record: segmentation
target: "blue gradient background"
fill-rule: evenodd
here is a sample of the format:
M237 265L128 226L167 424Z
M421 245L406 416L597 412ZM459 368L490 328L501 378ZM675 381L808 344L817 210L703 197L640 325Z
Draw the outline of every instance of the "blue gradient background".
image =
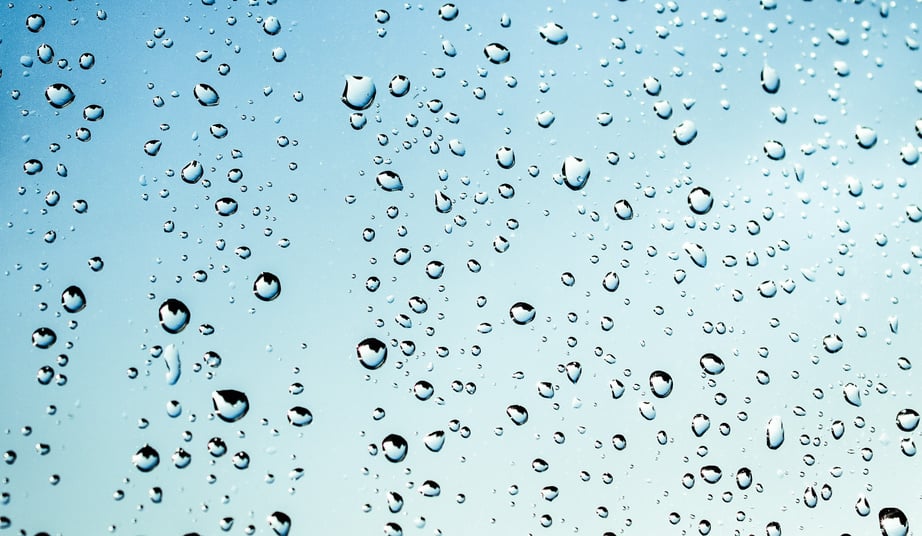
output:
M400 523L405 534L693 534L705 518L715 534L762 534L772 520L789 533L876 534L879 509L899 506L915 524L922 522L922 496L911 483L919 461L900 452L900 438L920 436L896 429L895 413L915 406L914 371L897 367L899 356L918 361L920 225L907 221L906 206L921 203L918 166L900 161L900 147L921 144L913 126L922 116L918 36L919 2L896 2L883 18L879 2L741 2L456 3L461 15L451 22L438 18L439 3L196 2L16 2L0 11L0 137L3 297L0 449L16 451L16 463L0 465L0 513L13 533L218 534L220 518L234 517L233 533L272 534L265 516L280 510L293 518L291 534L379 534L386 522ZM353 131L340 98L347 75L372 76L378 91L363 130ZM211 392L225 387L247 392L252 409L232 425L212 416ZM159 328L156 310L170 296L183 300L193 312L191 326L176 336ZM585 158L592 170L587 187L575 193L551 179L569 155ZM368 372L357 363L354 346L368 336L391 345L386 366ZM368 451L391 432L410 441L408 460L394 465ZM150 347L177 344L184 372L173 387ZM283 294L268 304L255 299L252 281L264 270L280 276ZM716 200L709 214L694 217L685 200L693 186L706 186ZM60 307L60 293L74 283L87 293L88 308L71 316ZM672 374L676 389L665 399L653 399L646 378L657 368ZM146 443L160 451L161 465L148 474L133 468L130 456ZM45 87L66 82L78 97L59 111L44 102ZM786 441L777 451L765 447L765 423L776 414L784 420ZM210 186L183 184L178 172L193 158L203 163ZM791 278L797 289L766 300L755 289L762 281ZM509 322L508 309L518 300L534 305L538 317L526 327ZM21 64L44 41L69 65ZM537 29L552 20L567 29L570 40L557 47L542 41ZM700 134L689 146L676 145L671 130L685 118L696 122ZM30 333L43 325L57 331L57 344L47 351L30 346ZM710 351L728 364L724 374L705 378L697 359ZM303 429L288 425L285 412L295 404L310 408L315 420ZM202 81L218 89L220 105L202 108L191 92ZM401 174L404 190L384 193L373 178L387 168ZM778 94L763 93L758 78L766 62L782 76ZM804 488L827 484L834 493L812 510L803 504ZM509 47L512 61L493 66L481 51L491 41ZM37 384L34 373L44 364L67 376L66 386ZM411 94L399 99L387 94L387 81L397 73L410 77ZM708 267L698 269L683 251L684 242L700 243L708 253ZM867 151L854 143L857 124L875 128L879 142ZM427 452L421 437L440 428L448 437L440 453ZM240 202L238 214L221 219L212 205L226 195ZM518 428L504 414L509 403L527 406L530 420ZM732 476L746 465L761 489L738 490ZM709 414L712 428L702 439L690 433L691 416ZM515 149L516 166L503 171L493 156L502 145ZM764 157L762 144L781 140L788 155L777 163ZM711 486L696 475L702 465L720 465L724 478ZM862 407L847 405L841 391L851 381L862 387ZM436 386L433 399L417 401L411 387L422 378ZM407 500L400 514L388 513L384 494L394 489ZM193 455L190 467L176 470L168 456L180 446ZM214 460L205 445L215 435L227 441L229 454ZM632 221L616 219L611 205L624 198L635 208ZM455 200L450 215L434 211L435 189ZM221 354L222 366L194 371L206 350ZM560 370L571 360L582 363L582 378L574 385ZM832 356L821 345L831 332L844 339L844 350ZM655 116L652 102L667 98L675 111L668 121ZM102 121L85 122L80 112L90 103L105 107ZM415 490L426 479L441 484L441 497L424 497ZM432 281L423 270L431 259L445 263L445 276ZM41 33L29 33L23 21L33 12L46 17ZM600 282L611 269L619 273L621 288L608 294ZM276 37L263 32L260 19L272 15L283 23ZM648 96L641 85L649 75L663 82L660 97ZM242 449L252 457L249 469L237 471L229 458ZM654 401L658 416L647 422L636 410L643 400ZM430 310L418 316L406 304L411 295L424 297ZM859 493L867 496L873 513L861 518L853 509ZM417 353L405 358L390 341L414 340ZM413 260L401 267L391 260L397 247L410 248ZM537 396L538 380L558 386L552 401ZM846 423L845 437L835 441L828 429L836 418ZM26 176L21 163L40 158L44 172ZM851 42L838 46L826 28L844 28ZM616 378L627 386L624 397L613 400L608 386ZM548 130L534 122L542 109L557 116ZM450 389L452 380L477 384L474 395ZM141 149L150 138L164 141L156 158ZM848 195L846 177L862 181L862 196ZM553 503L538 495L546 484L561 489ZM96 55L92 70L76 66L82 52ZM789 119L780 125L768 109L784 105ZM228 126L224 140L208 134L213 122ZM492 249L498 234L512 243L504 254ZM166 415L169 400L182 402L181 417ZM451 139L463 141L465 157L450 154ZM530 469L537 456L551 464L544 474ZM86 215L69 208L76 198L89 201ZM225 179L231 167L245 172L238 185ZM616 432L629 440L623 452L611 447ZM512 200L498 196L502 182L516 188ZM88 143L73 138L79 126L93 131ZM93 255L106 261L100 273L86 267ZM849 77L835 75L836 60L848 62ZM43 200L52 188L62 195L54 208ZM725 334L702 330L706 322L728 326ZM154 485L164 490L160 505L147 498ZM381 278L376 293L364 289L368 276ZM408 330L393 321L400 312L412 317ZM559 282L564 270L576 275L573 288ZM391 21L378 25L375 10L388 9ZM680 484L687 471L697 476L692 490ZM442 53L445 38L459 51L454 58ZM437 115L425 108L431 98L445 105ZM616 323L608 333L598 327L606 314ZM614 116L609 127L595 121L601 111ZM286 61L273 62L271 50L282 46ZM771 374L769 385L756 383L758 369ZM233 254L238 245L252 249L248 260ZM466 270L468 258L481 262L479 274ZM377 231L372 243L361 239L366 226ZM758 266L745 265L749 250L759 255ZM745 230L750 219L761 225L755 237ZM293 381L305 385L302 395L288 393ZM416 129L404 123L409 112L420 118ZM471 437L449 430L455 418ZM447 111L461 116L457 126L442 118ZM676 269L688 272L682 285L672 279Z

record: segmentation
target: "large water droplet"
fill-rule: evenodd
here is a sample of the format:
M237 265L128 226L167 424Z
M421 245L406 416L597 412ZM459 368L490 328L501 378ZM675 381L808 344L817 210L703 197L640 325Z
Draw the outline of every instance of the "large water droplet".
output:
M775 140L767 140L763 146L763 152L769 159L777 161L782 159L785 157L786 153L784 146L779 142Z
M423 440L426 447L433 452L437 452L441 450L444 445L445 439L445 432L441 430L436 430L426 435Z
M181 179L188 184L195 184L204 176L204 166L197 160L192 160L183 167L180 173Z
M238 205L237 201L229 197L222 197L215 202L215 210L217 214L223 217L227 217L236 213L238 209Z
M693 213L700 215L708 213L711 209L714 201L710 191L708 189L701 187L696 187L690 191L687 197L687 202L690 209Z
M840 336L836 334L829 334L823 338L822 344L825 350L830 354L839 352L844 346L844 343Z
M897 426L901 431L908 432L912 432L917 428L920 422L920 414L912 408L901 409L897 414L896 419Z
M253 294L259 299L267 302L275 299L281 294L281 284L279 279L275 274L268 272L262 272L257 277L253 285Z
M751 485L753 481L752 473L750 469L746 467L742 467L737 471L736 475L736 479L737 485L739 489L744 490L748 489Z
M784 443L784 429L782 420L780 416L771 417L766 426L766 444L769 449L777 449Z
M216 90L210 85L203 83L197 83L193 89L193 94L200 105L208 107L219 105L219 96Z
M506 412L509 417L516 425L520 426L526 423L528 419L528 414L527 410L523 406L514 404L507 407Z
M263 21L262 26L264 31L269 35L276 35L281 32L282 27L280 22L277 17L273 16L267 16Z
M143 445L132 457L132 462L139 471L144 472L150 472L159 465L160 459L158 451L149 445Z
M767 93L774 94L778 92L781 82L780 76L778 74L777 70L767 64L764 64L761 74L761 81L763 90Z
M495 156L497 164L504 169L511 169L515 164L515 155L513 149L509 147L502 147L497 150Z
M587 162L581 158L573 156L567 156L562 165L561 171L565 185L570 189L574 191L581 190L586 184L590 175L590 168Z
M212 400L215 413L222 421L230 423L235 422L243 418L249 412L249 403L247 395L243 392L231 389L213 391Z
M698 134L698 130L693 120L684 120L673 129L673 137L676 143L681 146L688 145L695 139Z
M390 192L399 191L403 190L403 185L402 180L397 173L389 170L385 170L377 174L376 179L378 186L382 188L383 191Z
M271 530L278 536L288 536L292 525L291 518L286 514L277 510L267 517L267 523Z
M725 370L725 365L722 359L718 356L712 353L706 353L700 357L699 363L704 372L710 375L717 375L721 373Z
M422 495L426 497L435 497L439 496L441 492L441 488L439 484L432 480L425 480L418 488L418 492Z
M190 311L186 305L181 301L174 298L170 298L163 302L159 309L159 320L160 324L165 331L172 334L176 334L182 331L189 323L191 316Z
M486 58L493 64L502 64L508 62L511 56L509 49L499 43L493 43L488 44L484 47L483 52Z
M440 213L445 214L449 213L452 209L453 205L451 198L446 195L440 191L435 191L435 203L436 211Z
M869 127L863 126L857 126L855 132L855 136L858 146L864 149L871 149L877 142L877 134L875 130Z
M306 426L312 423L313 419L312 412L308 409L301 406L294 406L288 410L287 415L288 422L293 426L298 427Z
M543 128L547 128L551 126L554 122L556 118L553 112L545 110L538 113L535 118L538 125Z
M40 327L34 331L31 338L32 340L32 345L41 349L47 349L54 345L57 340L56 333L51 328L45 327Z
M619 288L620 284L620 279L617 273L612 271L603 276L602 285L604 289L610 292L614 292Z
M42 15L38 14L31 14L26 18L25 25L28 30L33 33L37 33L42 30L45 24L45 19Z
M533 306L524 302L517 302L509 309L509 314L514 323L521 325L527 324L534 320L536 312Z
M393 463L398 463L402 461L406 458L408 451L408 443L403 437L397 434L389 434L382 440L381 449L386 459Z
M359 343L356 348L357 356L361 365L367 369L372 370L379 368L383 365L387 357L387 349L385 344L377 338L366 338Z
M372 78L366 76L350 75L346 77L346 81L341 98L342 102L351 109L359 111L364 110L370 107L374 101L376 94L376 88Z
M404 500L402 496L397 492L393 491L389 491L386 495L386 501L388 506L388 510L392 513L396 513L400 512L404 504Z
M707 256L703 247L697 243L686 242L683 246L683 248L689 256L693 263L699 267L705 268L707 264Z
M649 383L652 394L658 398L664 398L670 395L673 389L674 382L670 374L661 370L654 370L649 377Z
M843 395L845 400L851 405L855 407L860 407L862 404L859 387L854 383L849 382L843 388Z
M403 97L409 93L411 86L409 78L404 75L400 74L393 76L389 83L389 92L395 97Z
M634 213L633 208L629 202L625 199L620 199L614 203L613 209L615 214L619 219L623 221L627 221L633 219Z
M553 22L548 22L539 29L539 35L548 43L554 45L560 45L566 43L568 39L568 32L560 25Z
M75 94L71 88L67 85L62 83L55 83L48 86L45 91L45 96L48 103L54 108L61 109L71 104L75 99Z
M907 517L900 508L891 507L887 507L879 510L879 524L881 532L883 536L906 536L909 531L909 525Z
M69 313L76 313L82 310L86 307L86 298L81 288L75 285L71 285L64 290L61 296L62 307Z
M708 416L700 413L693 416L691 426L693 432L696 437L701 437L707 432L710 427L710 420Z

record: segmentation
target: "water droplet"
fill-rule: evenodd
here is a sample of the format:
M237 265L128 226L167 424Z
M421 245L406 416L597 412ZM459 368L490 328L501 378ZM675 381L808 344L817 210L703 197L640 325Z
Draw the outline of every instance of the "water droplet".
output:
M433 452L437 452L441 450L445 441L445 432L441 430L436 430L426 435L423 440L426 447Z
M310 410L301 406L294 406L288 410L287 415L288 422L293 426L298 427L302 427L311 424L313 420L313 416Z
M281 294L281 286L279 278L275 274L268 272L262 272L257 277L253 285L253 294L259 299L266 302L276 299Z
M896 419L897 426L901 431L908 432L912 432L917 428L920 422L920 414L912 408L901 409L897 414Z
M626 199L622 199L615 202L613 208L615 214L619 219L623 221L627 221L633 219L634 213L633 209L630 203Z
M53 61L54 55L54 50L50 45L46 43L42 43L37 49L36 54L40 62L44 64L49 64Z
M610 292L614 292L619 288L620 284L620 279L617 273L612 271L603 276L602 285L604 289Z
M775 140L767 140L763 146L763 151L769 159L777 161L782 159L785 157L786 153L784 146L779 142Z
M386 459L393 463L397 463L401 462L406 458L408 451L408 443L403 437L397 434L389 434L382 440L381 449Z
M389 491L386 495L386 501L388 506L388 510L392 513L396 513L400 512L404 504L404 500L402 496L397 492L393 491Z
M909 525L907 517L900 508L891 507L887 507L879 510L879 524L881 532L883 536L906 536L909 532Z
M527 324L534 320L536 313L534 307L527 303L523 302L517 302L509 309L509 314L514 323L521 325Z
M434 386L429 382L424 380L420 380L415 383L413 387L413 391L414 395L418 400L425 401L429 399L433 396L434 392Z
M61 297L62 307L69 313L76 313L82 310L86 307L86 298L81 288L75 285L71 285L63 291Z
M95 64L95 56L91 53L86 52L79 56L78 63L81 68L85 70L91 69Z
M459 14L459 10L454 4L450 3L446 3L440 7L438 13L441 18L446 21L451 21L457 18Z
M710 191L708 189L701 187L696 187L690 191L687 197L687 202L690 209L693 213L700 215L706 214L711 210L714 201Z
M781 80L777 70L767 64L764 64L761 74L761 81L763 90L767 93L772 94L777 93L780 87Z
M218 215L224 217L230 216L236 213L238 208L238 203L233 198L227 197L219 198L215 203L215 210Z
M168 385L175 385L181 377L181 364L180 355L175 344L168 344L163 350L162 355L167 371L165 374L165 378Z
M277 510L267 517L267 523L271 530L278 536L288 536L292 525L291 518L286 514Z
M212 396L212 400L215 413L222 421L230 423L238 421L244 417L249 412L249 403L247 395L241 391L230 389L213 391Z
M349 108L357 111L364 110L370 107L374 101L376 94L376 88L372 78L366 76L350 75L346 77L346 81L341 98L342 102Z
M573 156L567 156L562 165L561 171L565 185L571 190L576 191L581 190L586 184L590 175L590 166L581 158Z
M33 33L37 33L42 30L45 24L45 19L42 15L38 14L32 14L27 17L25 21L25 25L28 30Z
M380 24L386 24L390 19L390 15L388 11L383 9L378 9L380 10L375 11L374 16L375 20Z
M859 125L856 127L855 136L858 146L864 149L871 149L877 142L877 134L875 130L869 127Z
M687 242L683 244L683 248L689 256L693 263L699 267L705 268L707 264L707 256L703 247L698 244Z
M132 462L139 471L144 472L150 472L159 465L160 459L158 451L149 445L143 445L132 457Z
M32 345L41 349L47 349L54 345L57 340L56 334L52 329L45 327L40 327L34 331L31 338L32 340Z
M440 213L445 214L451 212L453 205L452 200L446 195L440 191L435 191L435 203L436 211Z
M183 167L180 173L181 179L188 184L195 184L204 176L204 167L198 160L192 160Z
M403 75L400 74L393 76L389 83L389 92L395 97L403 97L409 93L411 86L409 78Z
M688 145L695 139L698 134L698 130L693 120L684 120L673 129L673 137L676 143L681 146Z
M554 122L556 118L553 112L549 111L540 111L536 116L536 121L539 126L543 128L547 128L551 126Z
M203 83L197 83L193 89L193 94L200 105L208 107L219 105L219 96L216 90L210 85Z
M823 338L822 344L824 348L827 352L831 354L839 352L844 346L844 343L840 336L836 334L829 334Z
M271 35L276 35L281 32L282 27L280 22L277 17L273 16L268 16L263 20L262 27L266 34Z
M418 488L418 492L422 495L428 497L435 497L440 495L441 491L440 485L436 482L431 480L425 480Z
M539 29L539 35L548 43L554 45L560 45L566 43L568 39L568 32L560 25L553 22L548 22Z
M846 402L855 407L860 407L862 403L860 395L860 390L856 384L851 382L846 384L843 388L843 395Z
M279 63L284 61L287 57L287 53L283 47L274 47L271 52L271 56L274 61Z
M722 471L717 465L712 465L702 466L699 473L703 480L708 483L713 484L717 483L721 479L722 475Z
M382 188L383 191L390 192L399 191L403 190L403 185L402 180L397 173L389 170L385 170L377 174L376 179L378 186Z
M673 389L673 379L669 373L661 370L654 370L649 377L649 383L652 394L658 398L664 398L670 395Z
M357 345L356 350L358 359L362 366L369 370L373 370L381 367L387 359L387 349L384 343L376 338L366 338Z
M176 334L182 331L189 323L191 316L190 311L186 305L178 299L170 298L163 302L159 309L159 321L161 326L167 333Z
M28 175L35 175L43 170L43 165L40 160L35 159L31 159L24 162L23 167L24 172Z
M497 150L495 156L497 164L504 169L511 169L515 164L515 155L513 150L509 147L502 147Z
M779 448L784 443L784 429L782 420L780 416L771 417L766 426L766 443L768 448L774 450Z
M506 412L512 422L519 426L523 425L527 422L528 418L528 412L523 406L514 404L507 407Z
M502 64L508 62L510 59L511 54L508 48L501 44L493 42L484 47L483 52L486 58L493 64Z
M162 147L162 141L160 140L153 139L146 142L143 147L144 152L148 155L152 157L157 155Z
M48 103L54 108L61 109L71 104L75 99L75 94L71 88L67 85L62 83L55 83L48 86L45 91L45 96Z
M725 365L722 359L713 353L706 353L700 357L699 363L704 372L710 375L717 375L721 373L725 370Z

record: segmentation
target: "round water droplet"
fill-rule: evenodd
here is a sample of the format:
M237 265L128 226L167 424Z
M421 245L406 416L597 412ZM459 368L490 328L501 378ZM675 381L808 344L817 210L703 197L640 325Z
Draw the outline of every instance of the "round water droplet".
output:
M215 210L218 215L225 217L230 216L236 213L238 209L238 203L233 198L227 197L219 198L215 203Z
M376 94L376 88L372 78L365 76L350 75L346 77L346 81L341 98L342 102L349 108L357 111L364 110L370 107L374 101Z
M76 313L84 309L86 305L86 298L81 288L75 285L71 285L64 290L61 296L62 307L69 313Z
M313 416L310 410L301 406L294 406L288 410L287 415L288 422L293 426L298 427L302 427L311 424L313 420Z
M568 39L568 32L560 25L553 22L548 22L539 29L539 35L548 43L554 45L560 45L566 43Z
M42 43L37 49L36 54L40 62L44 64L49 64L53 61L54 55L54 51L50 44Z
M159 309L159 321L161 326L167 333L176 334L182 331L189 323L191 316L190 311L186 305L178 299L170 298L163 302Z
M403 437L397 434L389 434L382 440L381 449L386 459L393 463L398 463L403 461L406 457L408 453L408 443Z
M493 43L488 44L484 47L483 52L486 58L493 64L504 64L510 60L511 54L508 48L499 43Z
M423 440L426 447L433 452L437 452L441 450L445 442L445 432L441 430L436 430L426 435Z
M78 60L78 63L81 68L85 70L91 69L95 64L95 57L92 53L82 53Z
M279 511L275 511L267 517L267 524L276 536L288 536L292 525L291 518L286 514Z
M651 76L643 79L643 85L644 89L649 95L653 96L657 96L661 93L662 86L660 82L657 78Z
M180 173L181 179L188 184L195 184L204 176L204 167L198 160L192 160L183 167Z
M523 406L514 404L507 407L506 412L508 416L512 421L515 424L519 426L523 425L527 422L528 418L528 412Z
M706 353L699 359L699 364L704 372L710 375L717 375L721 373L725 370L725 365L722 359L718 356L712 353Z
M132 462L139 471L144 472L150 472L159 465L160 459L158 451L149 445L143 445L132 457Z
M564 161L561 170L563 177L564 183L569 189L574 191L581 190L586 184L590 175L590 166L581 158L573 156L567 156Z
M225 422L229 423L238 421L244 417L249 412L249 403L247 395L243 392L232 389L225 389L212 392L212 399L215 415Z
M521 325L527 324L534 320L536 312L533 306L524 302L517 302L509 309L509 314L514 323Z
M45 91L45 96L48 103L54 108L61 109L71 104L75 99L75 94L71 88L67 85L62 83L56 83L48 86Z
M879 510L879 524L881 532L883 536L906 536L909 532L909 525L907 516L899 508L893 507L887 507Z
M897 426L901 431L908 432L914 431L918 426L920 422L920 414L912 408L907 408L899 411L896 417L896 422Z
M695 139L698 134L698 130L693 120L684 120L673 129L673 137L676 143L681 146L688 145Z
M495 156L497 164L504 169L511 169L515 164L515 155L513 149L509 147L500 147L496 152Z
M51 329L47 327L40 327L34 331L31 338L32 340L32 345L41 349L47 349L54 345L57 340L56 333Z
M259 299L267 302L275 299L281 294L281 286L279 278L275 274L268 272L262 272L257 277L253 285L253 294Z
M619 288L620 284L620 279L617 273L613 271L606 274L603 278L602 283L602 287L606 290L610 292L614 292Z
M27 17L25 21L25 25L28 30L33 33L37 33L42 30L45 24L45 19L42 15L38 14L32 14Z
M383 9L378 9L380 10L375 11L374 16L375 20L380 24L386 24L390 19L390 15L388 11Z
M767 140L763 146L763 151L769 159L777 161L782 159L785 157L786 153L784 146L779 142L775 140Z
M693 213L700 215L708 213L713 206L714 201L710 191L708 189L701 187L696 187L690 191L687 197L687 202L690 209Z
M280 21L274 16L267 16L263 21L262 26L265 33L269 35L276 35L281 32L282 27Z
M389 170L385 170L377 174L376 179L378 186L382 188L383 191L390 192L399 191L403 190L403 185L402 180L397 173Z
M193 94L200 105L208 107L219 105L219 96L216 90L210 85L203 83L197 83L193 89Z
M393 76L389 83L389 92L395 97L403 97L409 93L411 86L409 78L403 75L400 74Z
M447 21L451 21L456 19L459 14L459 10L454 4L450 3L446 3L440 7L438 12L441 19Z
M371 370L379 368L383 365L387 357L387 347L383 342L376 338L366 338L359 343L356 348L357 356L359 361L364 368Z
M855 134L855 138L860 148L867 149L872 148L877 142L877 134L875 130L869 127L859 125L856 127Z
M829 334L823 338L822 344L825 350L830 354L839 352L844 346L844 343L840 336L836 334Z
M543 128L548 128L553 124L555 120L555 116L553 112L549 111L540 111L536 116L536 121L539 126Z
M649 383L652 394L658 398L664 398L670 395L673 389L673 379L669 373L661 370L654 370L649 377Z
M418 400L425 401L429 399L433 396L434 392L434 386L429 382L424 380L420 380L415 383L413 387L413 391L414 395Z

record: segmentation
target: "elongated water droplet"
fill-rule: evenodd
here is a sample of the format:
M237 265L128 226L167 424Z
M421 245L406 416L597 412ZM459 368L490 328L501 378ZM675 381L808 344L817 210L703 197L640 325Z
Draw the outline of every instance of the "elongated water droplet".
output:
M855 407L860 407L862 404L859 387L854 383L849 382L843 388L843 395L845 400L851 405Z
M697 267L705 268L707 264L707 256L705 250L701 245L689 242L686 242L683 246L683 248L689 256L689 257Z
M291 528L292 522L290 517L286 514L277 510L267 517L267 523L271 530L278 536L288 536Z
M387 192L403 191L403 182L399 175L395 172L389 170L385 170L377 174L376 179L377 185Z
M773 416L768 422L766 426L766 443L769 449L776 450L784 443L784 429L782 420L780 416Z
M764 64L761 74L761 81L763 90L767 93L772 94L777 93L780 88L781 80L777 70L767 64Z
M213 87L205 83L197 83L193 89L193 94L200 105L207 107L218 106L220 99L218 93Z
M553 22L548 22L538 30L541 37L543 39L548 43L554 45L561 45L567 42L568 38L568 32L560 25Z

